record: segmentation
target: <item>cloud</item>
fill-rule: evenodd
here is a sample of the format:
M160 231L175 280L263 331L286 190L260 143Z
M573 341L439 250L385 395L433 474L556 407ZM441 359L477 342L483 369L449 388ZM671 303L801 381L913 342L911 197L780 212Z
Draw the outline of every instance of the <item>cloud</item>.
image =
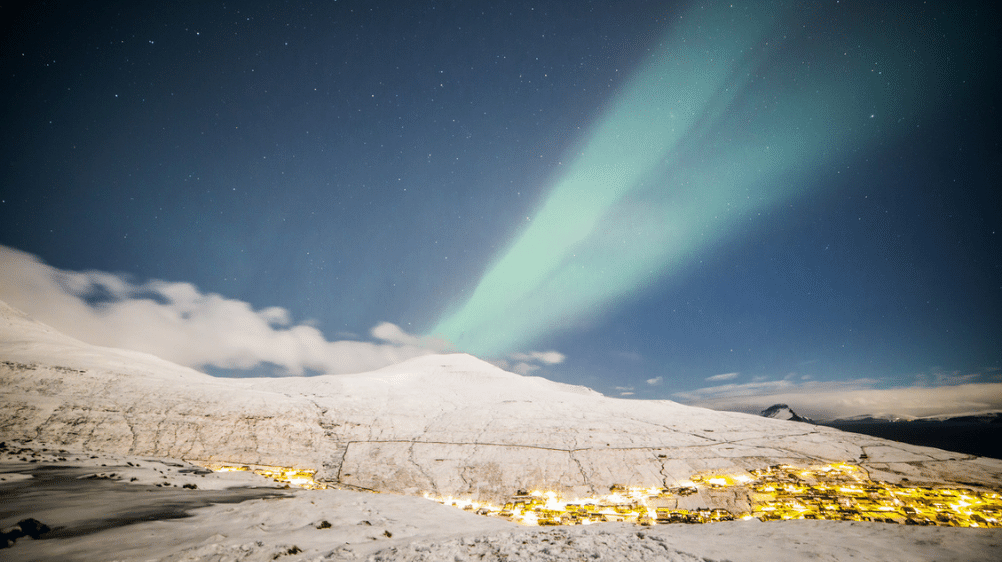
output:
M280 306L256 310L248 303L214 294L205 294L192 284L155 280L137 284L120 275L97 271L75 272L53 268L31 254L0 246L0 299L68 335L92 344L142 351L182 365L198 368L210 366L228 369L249 369L264 363L276 364L288 374L299 375L308 369L325 373L348 373L368 371L441 349L439 342L418 338L385 321L374 327L370 334L375 341L328 341L320 330L305 323L294 324L288 311Z
M721 381L730 380L735 378L740 374L737 372L731 372L733 373L728 373L711 376L705 379L707 381Z
M530 361L536 361L548 364L557 364L562 363L565 359L564 355L556 351L540 352L536 351L528 353L513 353L509 355L510 358L515 360Z
M401 345L421 345L421 338L408 334L394 324L387 322L383 322L375 326L371 331L371 336L378 339L391 343Z
M797 382L790 377L782 380L760 381L743 384L729 384L673 394L673 398L694 405L715 409L756 413L776 403L786 403L799 414L820 420L828 420L853 416L890 414L917 417L1002 410L1002 383L994 382L969 383L929 387L920 384L890 388L876 388L880 380L860 379L834 382L806 381Z
M516 373L523 375L528 375L537 370L541 368L539 365L532 364L525 362L520 362L511 366L511 370Z
M923 373L916 375L916 383L925 386L938 386L957 385L975 382L981 375L977 373L969 373L963 374L958 371L944 372L940 369L934 369L929 373Z
M657 385L661 383L663 379L663 377L659 376L654 378L648 379L646 381L648 385Z
M493 364L505 370L523 375L528 375L542 367L539 363L546 365L552 365L562 363L566 358L564 355L556 351L551 350L544 352L534 351L527 353L518 352L509 354L506 359L493 360ZM445 346L445 341L440 344Z
M622 351L614 353L614 355L620 358L634 362L639 362L643 361L643 357L638 353L634 352Z
M630 386L626 387L616 386L614 390L618 391L620 396L630 396L634 395L634 387Z

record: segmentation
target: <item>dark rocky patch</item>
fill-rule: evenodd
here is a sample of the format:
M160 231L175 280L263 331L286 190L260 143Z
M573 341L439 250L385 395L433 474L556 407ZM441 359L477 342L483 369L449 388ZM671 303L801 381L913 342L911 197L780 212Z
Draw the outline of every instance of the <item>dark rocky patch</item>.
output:
M7 548L13 545L17 539L26 536L37 540L43 535L51 531L50 527L33 518L27 518L20 521L10 529L0 531L0 548Z

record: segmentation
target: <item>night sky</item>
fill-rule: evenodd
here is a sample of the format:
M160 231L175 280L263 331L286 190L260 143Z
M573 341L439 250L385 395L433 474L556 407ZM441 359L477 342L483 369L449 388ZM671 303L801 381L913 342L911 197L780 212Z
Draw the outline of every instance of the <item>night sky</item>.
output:
M429 335L447 343L422 345L472 353L515 370L594 388L611 396L701 401L722 384L733 390L877 389L1002 382L1002 150L999 142L1000 12L994 3L741 2L736 3L632 2L31 2L29 7L3 7L0 244L64 274L61 286L99 314L117 301L170 307L171 297L153 282L183 284L259 311L283 310L271 328L314 327L329 341L412 342ZM60 328L26 292L7 286L0 298ZM74 271L125 282L124 293L94 282L81 289L65 282ZM233 363L190 361L214 374L242 374ZM400 328L397 341L371 332L384 321ZM282 361L272 359L249 372L282 371ZM327 370L307 362L306 373Z

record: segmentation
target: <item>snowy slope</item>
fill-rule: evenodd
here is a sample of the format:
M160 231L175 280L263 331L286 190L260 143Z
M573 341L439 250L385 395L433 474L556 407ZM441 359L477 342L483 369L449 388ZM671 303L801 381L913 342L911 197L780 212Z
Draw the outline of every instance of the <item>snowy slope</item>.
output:
M16 447L0 453L0 494L4 499L0 528L7 529L23 518L33 517L53 529L34 540L22 536L0 556L8 561L55 560L72 562L97 560L215 562L384 560L389 561L576 561L585 560L700 561L719 560L767 562L793 560L908 562L919 560L998 561L1002 530L913 526L878 523L794 520L763 523L755 519L702 525L662 525L647 527L617 523L555 528L523 527L501 519L481 517L416 497L335 490L281 490L260 477L246 473L201 473L175 460L88 454ZM179 511L187 511L190 517L172 518Z
M613 484L670 485L688 480L694 473L712 470L733 472L781 463L807 464L862 459L874 479L958 482L997 486L1002 479L1002 462L891 442L818 426L685 406L672 402L610 399L587 389L510 373L464 354L424 356L370 373L274 379L219 379L142 354L94 347L64 336L2 304L0 312L0 440L26 438L109 453L318 468L318 477L347 487L415 494L426 493L499 499L518 489L551 488L572 497L604 492ZM741 498L713 500L741 512Z

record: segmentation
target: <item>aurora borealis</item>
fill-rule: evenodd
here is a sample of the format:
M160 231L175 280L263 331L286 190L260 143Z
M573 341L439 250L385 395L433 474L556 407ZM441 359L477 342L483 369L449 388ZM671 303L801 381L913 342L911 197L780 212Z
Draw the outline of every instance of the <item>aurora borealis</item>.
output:
M850 393L1002 382L1000 219L998 117L998 7L947 3L676 3L635 0L623 2L497 2L488 6L454 2L218 3L105 3L97 10L59 1L34 9L6 8L0 245L5 260L0 298L75 336L104 345L132 346L225 376L355 372L431 351L466 351L518 372L588 386L612 396L700 401L723 396Z
M845 55L832 49L813 54L808 65L791 55L821 14L806 15L762 5L748 7L736 14L732 7L723 5L686 11L601 114L558 173L546 197L510 248L492 264L467 302L432 330L463 349L492 356L531 346L539 336L597 314L681 269L746 227L750 217L784 202L810 196L810 177L851 158L846 156L902 134L902 122L937 103L937 83L914 70L932 54L916 49L897 59L894 75L871 75L841 61ZM898 40L897 50L908 44L900 29L882 29L880 39L857 28L844 40L887 50Z

